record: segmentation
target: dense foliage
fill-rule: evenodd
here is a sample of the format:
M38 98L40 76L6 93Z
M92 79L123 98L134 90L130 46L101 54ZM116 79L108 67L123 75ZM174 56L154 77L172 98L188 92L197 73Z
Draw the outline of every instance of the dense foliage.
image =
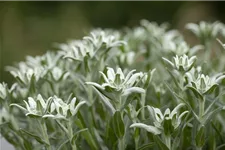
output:
M225 25L219 22L211 23L201 22L197 24L190 23L186 26L199 40L200 44L193 47L188 45L181 33L176 30L169 30L167 24L160 25L142 19L140 27L126 28L120 31L95 29L81 40L76 40L63 44L58 45L59 51L46 52L43 56L29 57L23 62L18 63L14 66L5 68L15 77L15 83L10 87L5 83L0 83L0 126L2 136L18 150L32 150L37 149L58 150L63 149L126 150L160 149L164 150L187 149L222 149L225 144L224 84L225 70L224 64L225 56L223 40L225 36Z

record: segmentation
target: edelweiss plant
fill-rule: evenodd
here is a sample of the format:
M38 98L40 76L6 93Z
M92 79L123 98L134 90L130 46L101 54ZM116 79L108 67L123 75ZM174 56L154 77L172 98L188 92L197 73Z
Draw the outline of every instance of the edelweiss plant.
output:
M178 112L181 107L185 105L184 103L181 103L174 108L172 112L171 113L169 108L168 107L163 115L160 109L148 106L147 105L148 110L154 115L152 115L154 122L153 121L154 126L141 123L135 123L130 126L131 127L137 127L142 128L149 132L150 132L155 135L162 134L162 138L164 141L165 146L166 144L167 149L171 149L171 136L174 131L178 128L181 123L181 120L184 115L188 113L188 111L185 111L179 115L177 114L180 112ZM156 139L158 140L157 137ZM177 144L176 142L175 144Z
M139 26L118 31L97 29L92 31L81 40L73 40L63 44L58 44L58 51L48 52L44 55L35 57L27 56L25 62L19 62L14 67L5 67L15 79L12 86L4 82L0 83L0 121L1 135L18 150L60 150L64 149L81 150L130 150L157 149L167 150L194 149L198 150L209 149L223 149L225 144L224 89L225 68L224 63L224 35L225 27L223 23L219 22L212 23L202 22L198 24L191 23L186 26L200 41L199 45L189 45L178 30L170 30L167 24L160 25L143 19Z

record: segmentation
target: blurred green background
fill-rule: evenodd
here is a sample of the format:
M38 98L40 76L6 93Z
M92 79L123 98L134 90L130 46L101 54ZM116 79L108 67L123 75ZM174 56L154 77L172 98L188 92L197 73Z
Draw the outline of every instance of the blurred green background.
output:
M121 2L117 1L113 2L68 2L58 1L56 2L0 2L0 82L4 81L8 83L12 83L12 77L4 69L5 66L11 65L24 60L26 55L32 55L32 56L44 54L47 50L54 50L54 43L63 43L70 39L78 39L89 32L92 28L112 28L119 29L126 26L131 27L138 26L141 19L147 19L150 21L154 21L158 23L169 22L172 28L176 28L185 33L184 26L187 22L197 22L201 20L210 21L220 20L220 21L225 22L225 11L224 7L225 2L163 2Z

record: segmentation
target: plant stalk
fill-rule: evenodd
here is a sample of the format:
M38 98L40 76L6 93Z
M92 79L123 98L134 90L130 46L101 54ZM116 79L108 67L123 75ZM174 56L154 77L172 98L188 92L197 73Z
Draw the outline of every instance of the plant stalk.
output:
M72 120L70 119L67 126L68 126L68 132L70 140L70 145L71 143L72 150L77 150L77 148L76 143L72 141L73 137L73 129L71 123L72 125Z
M204 100L200 100L199 103L199 117L201 121L202 119L202 118L204 114L204 111L205 107L204 109L205 105L205 98L202 99Z
M118 143L119 150L125 150L125 144L124 146L125 142L124 144L124 138L122 137L117 140L119 140Z
M164 139L165 137L165 143L169 150L171 149L171 135L165 135Z
M47 128L45 122L43 121L38 120L40 127L42 135L47 144L46 146L45 144L46 149L48 150L52 150L48 135L47 130Z

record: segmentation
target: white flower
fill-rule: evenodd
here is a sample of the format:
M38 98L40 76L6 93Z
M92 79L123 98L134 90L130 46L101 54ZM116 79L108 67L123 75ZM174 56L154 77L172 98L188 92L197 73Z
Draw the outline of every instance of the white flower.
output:
M89 36L84 37L83 39L88 41L92 43L96 49L98 49L102 47L104 45L106 46L106 50L107 49L115 47L118 47L126 44L126 42L124 41L119 40L120 36L118 32L115 32L105 31L98 29L100 30L95 30L91 32Z
M76 106L76 98L74 97L69 104L66 103L61 99L56 96L55 97L54 95L53 100L50 106L50 111L49 113L44 115L43 118L47 118L60 119L64 119L66 120L69 116L70 118L70 113L73 117L77 113L80 107L86 103L87 102L83 101L79 102Z
M101 85L98 84L93 82L86 82L87 84L92 85L98 89L98 90L108 92L118 92L122 94L124 96L128 95L134 92L135 93L144 93L145 91L145 90L139 87L134 86L137 81L141 79L140 78L142 74L140 73L135 73L134 74L135 70L130 71L126 76L124 74L121 69L122 68L118 68L116 72L112 68L108 67L107 68L107 74L105 74L102 72L100 72L104 80L104 83Z
M55 81L59 81L60 79L64 79L63 80L67 78L69 76L69 72L63 72L63 70L62 69L58 67L55 67L51 70L51 74L53 78Z
M207 75L202 74L198 74L198 75L197 79L193 74L189 73L186 73L187 78L189 83L187 86L187 88L191 89L193 92L198 94L199 96L203 94L203 95L205 94L209 94L218 86L220 81L225 78L225 75L224 75L221 73L214 76L210 77Z
M155 37L159 37L163 35L166 31L166 30L168 27L168 25L167 24L163 24L159 26L158 24L154 22L150 22L147 20L141 20L141 25L146 28L149 33L151 33L151 35Z
M28 97L28 101L23 100L25 101L24 102L26 107L25 108L17 104L12 104L9 106L15 106L27 112L26 115L27 116L31 116L40 117L45 113L47 108L47 104L50 102L51 98L51 97L46 101L44 100L40 94L39 93L36 99L35 99L31 97Z
M188 53L191 55L195 54L195 53L201 49L205 48L201 45L198 45L191 48L188 45L185 41L180 41L182 42L169 42L167 47L165 48L168 49L170 51L171 51L175 54L179 56L181 56Z
M186 25L186 28L193 32L194 34L202 40L202 42L213 39L214 38L218 35L218 33L222 31L222 27L223 27L221 23L219 22L209 23L202 21L198 24L190 23Z
M72 115L72 116L76 115L76 114L81 106L87 103L84 101L79 102L76 106L76 98L74 97L71 101L69 105L69 109Z
M83 40L74 40L76 41L72 41L67 44L61 44L60 47L64 52L65 54L64 53L64 58L69 58L74 60L83 61L85 57L90 57L90 58L94 57L96 52L93 45L88 42L89 41Z
M182 103L180 104L174 108L172 112L171 112L169 108L167 108L163 115L160 109L148 106L148 108L149 112L153 115L154 123L153 121L154 126L150 125L148 125L141 123L135 123L130 126L131 127L135 127L142 128L156 135L159 134L163 133L168 134L172 134L172 132L178 128L181 122L182 117L189 112L187 111L182 112L184 113L179 114L179 111L181 107L185 106L186 105Z
M43 67L39 67L31 68L25 65L23 64L25 63L19 63L19 68L17 69L12 67L8 67L8 69L13 76L18 79L20 79L18 80L24 84L30 84L30 83L33 78L35 82L36 80L36 82L45 75L45 72Z
M168 120L172 120L172 125L174 128L175 129L180 125L182 117L187 113L189 112L187 111L185 111L179 115L178 116L179 110L180 108L186 105L183 103L180 104L174 108L172 112L171 112L169 108L166 109L163 115L159 108L150 107L153 109L155 121L154 123L155 127L160 128L158 129L163 129L163 121ZM151 111L150 109L149 111Z
M190 70L193 66L197 59L197 57L196 56L192 56L190 59L187 55L184 54L183 56L177 56L177 54L174 58L173 56L174 60L174 63L163 57L163 60L168 64L175 69L179 71L184 71L186 72Z

